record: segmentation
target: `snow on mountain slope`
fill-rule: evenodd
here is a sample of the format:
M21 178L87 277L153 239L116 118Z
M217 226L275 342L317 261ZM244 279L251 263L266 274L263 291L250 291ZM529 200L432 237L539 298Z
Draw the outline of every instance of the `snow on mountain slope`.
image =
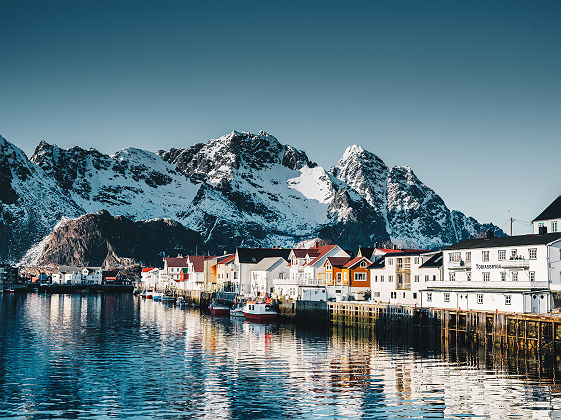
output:
M0 259L8 261L19 260L31 246L44 238L63 216L73 218L103 209L117 217L110 222L115 225L147 219L166 218L175 220L201 234L206 247L212 252L231 250L236 246L290 246L309 238L319 237L349 248L392 240L404 245L419 247L437 247L480 234L482 229L497 229L492 225L481 224L460 212L450 211L438 195L418 179L409 167L388 168L380 158L356 145L348 147L336 166L327 171L310 161L305 153L291 146L281 144L275 137L263 132L255 133L234 131L219 138L185 148L154 153L129 147L110 156L93 149L71 148L65 149L41 141L30 161L19 149L0 137L0 228L1 238ZM59 249L57 244L49 242L51 249ZM118 215L132 219L127 222Z
M59 185L66 190L70 198L87 213L103 209L135 219L148 219L160 217L176 218L178 212L184 210L185 206L193 200L199 187L154 153L134 148L128 148L120 151L111 156L102 154L94 149L85 150L75 146L65 151L57 146L41 142L30 160L55 178Z

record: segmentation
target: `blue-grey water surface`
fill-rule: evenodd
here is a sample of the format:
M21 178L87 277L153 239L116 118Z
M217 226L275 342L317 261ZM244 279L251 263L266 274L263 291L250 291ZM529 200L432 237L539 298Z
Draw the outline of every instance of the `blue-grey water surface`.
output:
M143 301L131 295L51 295L27 294L0 296L0 417L64 417L111 416L126 417L289 418L417 418L426 417L449 418L469 417L496 418L554 418L560 415L561 399L555 371L548 369L544 360L488 351L468 352L459 348L444 350L429 339L411 335L380 338L348 331L302 328L290 324L272 325L254 324L243 320L215 319L196 310L179 309L159 302Z

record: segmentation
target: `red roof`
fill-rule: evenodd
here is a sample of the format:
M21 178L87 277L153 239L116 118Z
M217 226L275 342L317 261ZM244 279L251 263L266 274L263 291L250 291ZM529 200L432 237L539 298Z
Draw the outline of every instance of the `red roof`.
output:
M188 259L187 257L167 257L163 260L167 262L168 267L187 267Z
M329 257L328 256L327 261L329 261L332 266L338 267L342 267L345 263L351 259L348 257Z
M219 264L226 264L234 260L235 258L235 254L232 254L218 263Z
M345 264L343 267L344 268L350 268L355 265L360 261L364 259L370 264L370 261L364 257L356 257L346 263Z
M336 245L329 245L325 246L320 246L317 248L315 249L319 250L319 254L314 260L310 261L311 262L307 265L312 265L325 255L327 253L334 248L335 248Z
M154 270L154 268L146 267L142 269L143 274L144 272L148 272Z
M203 272L204 270L204 263L205 259L209 259L212 257L198 256L189 256L188 258L191 263L193 264L193 268L195 272Z
M319 255L320 251L316 248L312 248L310 249L294 249L292 250L297 258L305 258L307 254L311 257L315 257Z

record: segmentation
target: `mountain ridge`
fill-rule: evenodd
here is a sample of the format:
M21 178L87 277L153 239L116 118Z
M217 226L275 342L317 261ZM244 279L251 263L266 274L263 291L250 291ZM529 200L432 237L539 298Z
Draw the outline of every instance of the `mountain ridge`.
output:
M66 149L41 141L30 158L1 136L0 143L0 163L4 164L0 174L0 234L4 232L0 260L17 261L35 244L49 234L62 217L74 218L102 210L135 221L161 218L173 220L200 234L206 248L216 254L238 246L271 246L290 245L311 237L321 237L351 248L369 243L390 241L415 247L436 248L479 234L482 230L492 229L500 235L505 233L492 224L482 224L459 211L449 209L437 193L419 180L409 166L388 167L378 156L357 145L348 146L336 165L327 170L313 162L304 151L282 143L275 137L263 131L257 133L233 131L221 137L187 147L153 152L130 147L108 156L93 148L85 149L76 146ZM22 238L21 231L30 232Z

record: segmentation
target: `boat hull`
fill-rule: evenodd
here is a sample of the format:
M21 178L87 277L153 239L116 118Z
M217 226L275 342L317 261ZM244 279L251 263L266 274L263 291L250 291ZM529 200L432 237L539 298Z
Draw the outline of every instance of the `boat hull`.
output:
M225 308L219 307L217 308L210 308L210 311L212 315L217 317L222 316L227 316L230 314L230 310L229 308Z
M245 318L252 321L263 322L275 321L277 319L278 315L277 313L263 313L255 314L257 313L244 312L244 314Z

